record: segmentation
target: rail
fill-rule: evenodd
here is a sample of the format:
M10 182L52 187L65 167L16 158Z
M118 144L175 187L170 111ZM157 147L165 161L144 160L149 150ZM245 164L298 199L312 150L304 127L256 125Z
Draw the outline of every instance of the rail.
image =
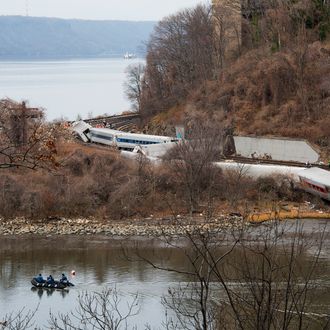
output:
M94 118L84 120L84 122L85 122L91 125L103 124L105 123L108 125L113 125L118 123L119 121L123 126L126 122L126 124L133 122L132 121L138 122L140 119L140 115L136 113L131 114L117 115Z

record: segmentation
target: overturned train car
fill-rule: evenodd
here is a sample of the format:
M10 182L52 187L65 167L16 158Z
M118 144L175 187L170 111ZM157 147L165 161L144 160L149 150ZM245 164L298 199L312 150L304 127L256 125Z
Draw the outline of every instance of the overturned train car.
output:
M73 131L85 142L91 142L115 147L122 150L127 150L132 151L137 146L142 146L174 142L178 141L178 139L172 137L151 135L130 133L125 132L106 128L94 128L90 125L82 121L73 123Z
M312 167L302 171L298 174L299 180L299 187L304 190L310 193L318 196L326 200L330 201L330 172L316 167Z

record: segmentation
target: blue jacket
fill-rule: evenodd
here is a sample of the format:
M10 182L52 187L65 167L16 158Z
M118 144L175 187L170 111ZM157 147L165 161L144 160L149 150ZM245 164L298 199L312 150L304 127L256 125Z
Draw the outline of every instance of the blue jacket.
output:
M60 280L60 282L67 282L68 280L66 276L64 275L63 274Z
M47 277L47 283L51 284L55 282L53 277L51 275Z
M39 283L44 283L45 281L42 275L37 275L39 276L35 277L35 280Z

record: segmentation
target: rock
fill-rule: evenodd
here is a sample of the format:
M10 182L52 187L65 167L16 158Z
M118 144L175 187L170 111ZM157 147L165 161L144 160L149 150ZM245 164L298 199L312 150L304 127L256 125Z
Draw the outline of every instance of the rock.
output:
M62 218L55 221L50 222L46 220L45 222L32 223L24 219L20 218L0 223L0 235L25 235L29 234L44 235L94 235L125 236L158 237L164 235L176 237L184 235L187 233L192 233L198 229L200 229L205 232L215 233L219 232L222 228L227 230L233 228L241 228L246 225L243 221L242 217L239 217L235 214L230 217L222 215L207 222L199 218L194 219L193 224L190 219L186 218L181 215L177 215L175 219L181 219L180 224L187 223L183 226L177 226L175 220L170 217L156 218L152 215L144 219L136 219L120 223L100 222L96 219L66 219Z

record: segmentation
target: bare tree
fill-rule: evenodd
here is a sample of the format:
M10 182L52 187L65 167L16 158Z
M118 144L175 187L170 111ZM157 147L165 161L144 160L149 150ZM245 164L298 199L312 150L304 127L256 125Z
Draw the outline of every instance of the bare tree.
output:
M301 225L289 226L276 223L268 228L260 228L250 233L244 233L237 246L237 253L232 254L226 266L227 271L220 274L217 269L217 277L224 287L232 280L236 284L228 288L227 295L228 299L226 313L222 318L222 322L229 322L229 324L239 324L237 328L248 329L309 329L315 318L324 326L327 315L314 313L313 315L310 305L313 300L313 291L315 287L316 270L325 237L325 227L311 240L305 234ZM313 250L311 261L306 263L306 251ZM253 239L249 239L247 235L253 235Z
M129 66L126 71L127 80L124 85L126 95L128 98L132 103L133 109L140 112L142 100L142 87L144 78L145 66L144 64L140 63L138 64Z
M174 312L175 318L166 313L166 320L163 325L167 329L195 329L200 330L213 329L217 329L217 320L219 308L216 302L214 292L214 268L219 267L233 250L236 244L230 241L228 249L219 250L219 242L225 246L228 238L225 233L218 229L210 230L207 224L200 226L189 223L184 225L182 222L176 222L177 231L184 232L184 237L186 244L182 244L181 240L174 239L164 233L160 239L165 245L173 250L175 254L179 254L184 256L184 261L179 268L164 265L162 261L155 261L156 258L151 259L147 257L138 250L136 253L138 259L144 261L157 270L176 273L185 276L186 282L177 286L169 288L167 294L162 298L162 302L165 308Z
M32 329L36 330L34 318L37 311L38 307L33 311L28 311L26 312L24 308L19 311L16 313L11 313L4 316L3 321L0 322L0 329L7 330L25 330Z
M170 288L168 292L169 296L163 298L163 304L168 308L174 311L180 325L184 329L188 329L192 328L200 330L213 329L218 329L217 321L219 312L219 305L215 296L214 273L214 268L220 268L227 256L231 254L236 244L235 242L227 249L219 252L218 246L215 242L215 239L226 240L226 235L220 232L212 232L207 228L197 228L191 232L185 232L189 242L188 248L184 250L185 255L189 263L191 270L185 274L190 277L190 281L184 286L181 285L177 288Z
M238 203L242 198L247 187L246 182L248 179L248 165L241 163L237 163L234 169L228 170L224 173L225 197L229 201L230 205L233 209L238 209Z
M146 116L156 112L160 112L164 107L175 105L179 101L185 98L191 92L192 88L199 86L212 77L213 73L213 30L211 10L211 6L198 6L195 8L182 11L174 15L167 17L160 21L150 39L148 46L147 60L145 74L145 81L143 87L143 100L142 113Z
M214 196L215 188L221 181L221 170L212 163L222 155L223 137L223 132L219 126L213 124L209 121L204 122L200 119L196 119L189 123L189 128L187 131L187 139L181 140L165 157L168 166L173 174L177 179L184 192L184 199L188 210L191 216L198 209L203 195L209 206Z
M47 167L56 166L55 156L56 152L55 141L52 128L45 125L43 112L39 109L35 109L27 108L25 103L20 104L10 100L2 100L0 103L0 169L14 167L23 167L33 169L40 167Z
M107 330L111 330L128 329L128 319L138 314L139 310L138 300L138 296L136 295L132 297L131 301L127 302L124 307L117 288L112 289L106 289L99 293L95 292L90 294L86 292L79 295L78 300L78 307L70 314L59 314L58 316L51 314L49 324L51 329L64 330L80 330L84 329Z
M187 275L188 282L177 287L170 288L167 295L163 298L164 305L175 313L177 319L168 319L167 329L196 329L261 330L284 329L327 329L329 322L329 313L315 310L315 304L318 272L321 266L320 257L326 237L325 226L316 232L305 232L302 225L276 222L269 226L234 231L210 230L206 225L187 230L184 236L188 243L185 245L164 235L164 241L172 248L183 254L189 267L173 268L164 266L140 255L140 257L156 269Z

